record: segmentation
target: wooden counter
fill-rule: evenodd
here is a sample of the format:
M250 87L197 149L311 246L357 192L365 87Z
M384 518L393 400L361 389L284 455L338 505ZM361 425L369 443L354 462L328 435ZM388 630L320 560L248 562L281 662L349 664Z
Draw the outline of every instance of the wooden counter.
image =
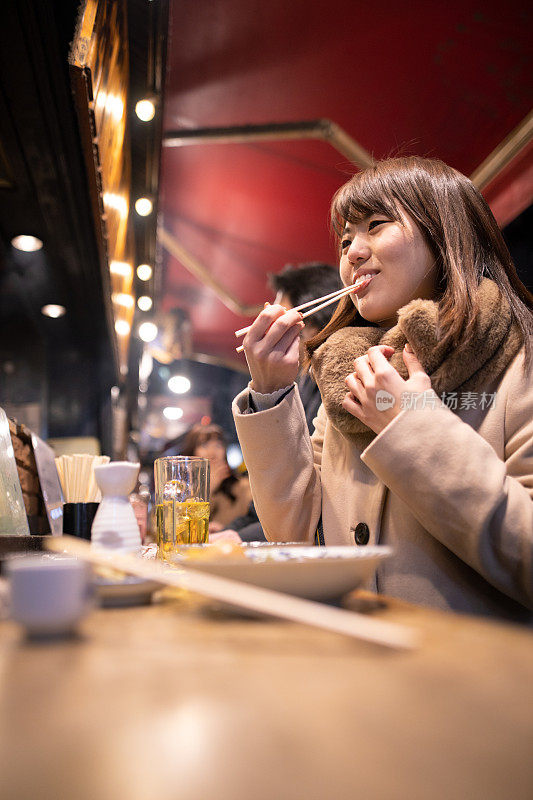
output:
M36 644L27 643L15 623L0 622L0 795L3 800L175 800L377 799L419 800L530 800L533 796L533 633L517 627L433 612L360 594L353 600L381 618L412 624L423 632L423 647L413 652L394 651L290 623L227 616L191 599L166 599L147 607L95 610L85 621L76 640Z

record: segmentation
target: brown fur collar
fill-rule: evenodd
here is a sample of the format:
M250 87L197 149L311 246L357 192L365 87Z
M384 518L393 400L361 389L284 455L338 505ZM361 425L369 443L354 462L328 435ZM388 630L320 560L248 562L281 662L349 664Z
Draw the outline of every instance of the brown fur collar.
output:
M393 346L395 350L390 362L405 380L408 376L402 355L403 346L408 341L425 370L430 376L432 386L436 393L480 390L503 371L518 352L522 343L519 329L513 321L508 303L494 282L484 278L479 287L478 301L480 310L473 337L469 342L462 342L450 352L445 353L439 343L437 324L437 304L430 300L414 300L400 310L397 325L389 330L367 327L346 327L332 334L313 354L312 367L330 421L343 435L360 440L361 435L371 433L365 425L342 408L341 404L346 392L345 378L353 369L353 359L365 354L370 347L379 344Z

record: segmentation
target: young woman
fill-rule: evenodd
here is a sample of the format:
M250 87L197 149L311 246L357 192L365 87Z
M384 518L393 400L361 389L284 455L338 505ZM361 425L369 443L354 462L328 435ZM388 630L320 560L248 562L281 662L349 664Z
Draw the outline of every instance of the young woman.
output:
M294 380L297 373L299 336L303 324L299 313L273 304L260 313L243 342L252 378L249 388L234 401L234 415L260 519L269 540L314 540L318 528L327 544L388 544L395 552L377 571L374 588L386 594L437 607L530 620L533 601L533 297L519 281L492 213L469 179L439 161L413 157L384 161L356 175L336 193L332 205L332 224L339 238L341 279L346 286L362 278L359 288L341 301L330 323L306 346L323 401L310 439Z
M216 531L227 526L236 518L245 514L251 501L251 492L248 478L244 476L238 477L228 465L226 454L226 443L223 430L219 425L206 425L198 424L193 426L187 434L180 455L197 456L209 459L210 465L211 487L210 531Z

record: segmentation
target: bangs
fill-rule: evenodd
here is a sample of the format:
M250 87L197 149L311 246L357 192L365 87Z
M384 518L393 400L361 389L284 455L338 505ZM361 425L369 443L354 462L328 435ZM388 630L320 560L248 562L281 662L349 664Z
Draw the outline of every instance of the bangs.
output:
M223 435L217 430L209 430L198 433L197 437L196 446L200 446L205 444L210 441L214 440L219 441L223 444L225 444Z
M331 226L336 236L341 237L346 222L357 223L374 213L381 213L399 222L400 216L398 210L398 201L391 190L390 181L385 181L375 168L371 168L357 174L335 194L331 207Z

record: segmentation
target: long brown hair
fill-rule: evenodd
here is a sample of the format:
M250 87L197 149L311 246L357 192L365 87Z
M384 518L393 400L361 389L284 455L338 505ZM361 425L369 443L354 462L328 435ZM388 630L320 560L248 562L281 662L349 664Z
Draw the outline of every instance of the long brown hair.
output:
M210 424L206 425L199 423L192 426L187 433L179 454L186 456L195 456L197 448L211 440L217 440L226 448L226 438L222 427L215 424ZM230 473L221 483L216 491L226 495L230 500L235 501L236 497L233 491L233 487L240 481L234 471L230 469ZM224 457L227 463L226 454Z
M521 330L526 353L526 364L531 364L533 356L533 296L521 282L497 224L484 198L468 178L441 161L413 156L381 161L355 175L335 193L331 206L331 225L339 246L345 222L358 222L373 213L382 213L400 222L399 206L414 218L435 259L438 272L438 308L440 336L445 346L452 347L462 339L472 336L479 311L476 291L482 277L492 278L508 301L512 315ZM345 296L340 302L330 322L305 345L309 357L335 331L347 326L370 325L358 313L351 299Z
M222 428L215 424L210 424L206 425L199 423L192 426L187 433L182 446L180 450L180 454L186 456L196 456L196 448L204 444L213 439L221 442L225 448L226 442L224 433Z

